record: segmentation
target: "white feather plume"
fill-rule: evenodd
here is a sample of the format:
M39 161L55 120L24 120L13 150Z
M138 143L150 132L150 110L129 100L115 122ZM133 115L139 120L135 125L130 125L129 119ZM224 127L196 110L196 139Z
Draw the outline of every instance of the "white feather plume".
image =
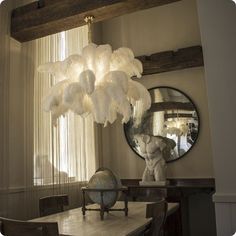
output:
M92 94L95 88L95 82L96 78L94 73L92 73L94 72L90 70L86 70L82 72L79 77L79 83L80 85L84 90L87 94Z
M144 86L135 81L131 80L132 76L141 77L143 71L142 64L139 60L135 59L132 51L128 48L120 48L112 52L111 45L102 45L98 46L94 44L90 44L82 49L82 55L71 55L63 61L58 61L53 63L49 63L39 66L38 71L49 73L56 77L57 81L63 80L51 88L48 95L44 100L44 107L45 111L51 111L54 124L56 119L70 110L77 114L82 115L92 113L95 122L104 124L113 123L116 119L118 114L122 115L122 122L126 124L132 115L130 104L139 107L139 112L134 113L137 124L140 121L141 117L146 110L150 108L151 102L150 94Z

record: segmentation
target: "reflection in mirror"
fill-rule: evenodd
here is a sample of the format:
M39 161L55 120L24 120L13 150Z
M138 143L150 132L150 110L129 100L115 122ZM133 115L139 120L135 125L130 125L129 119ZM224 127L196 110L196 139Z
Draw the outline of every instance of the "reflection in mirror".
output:
M132 117L127 124L124 125L124 129L127 140L132 149L141 157L145 158L135 137L138 135L147 135L160 137L164 140L166 140L166 147L163 151L163 156L167 163L178 159L187 153L192 147L197 140L199 129L199 117L195 106L188 96L178 90L168 87L157 87L149 90L152 100L151 108L145 113L139 125L135 125L136 123ZM137 112L138 107L135 107L133 112Z

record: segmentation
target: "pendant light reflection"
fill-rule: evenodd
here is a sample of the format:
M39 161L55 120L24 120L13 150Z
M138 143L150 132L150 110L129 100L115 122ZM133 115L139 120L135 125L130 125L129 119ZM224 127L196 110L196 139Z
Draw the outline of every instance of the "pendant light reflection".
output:
M43 102L44 111L51 112L53 125L56 125L58 118L70 111L82 116L92 114L94 121L106 126L108 122L112 124L116 120L119 113L123 118L121 123L127 123L132 115L132 110L131 105L134 107L139 107L139 109L133 109L133 114L135 117L135 123L138 125L144 112L150 108L151 104L151 100L150 95L146 88L141 84L131 79L134 76L140 78L143 70L141 62L135 58L131 49L122 47L112 52L111 45L97 45L90 42L82 51L82 55L72 55L62 61L52 62L39 66L38 71L52 74L59 82L52 87ZM89 35L92 33L90 28L91 21L89 21Z
M163 130L163 134L167 136L168 133L170 135L183 136L181 135L186 136L188 134L189 130L188 124L183 120L173 120L169 121L165 121Z

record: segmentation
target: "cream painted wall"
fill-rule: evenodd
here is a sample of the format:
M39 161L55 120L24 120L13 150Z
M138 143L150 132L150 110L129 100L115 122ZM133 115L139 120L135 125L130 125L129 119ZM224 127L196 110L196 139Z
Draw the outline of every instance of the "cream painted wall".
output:
M103 25L103 43L110 43L114 49L123 46L131 47L136 56L147 54L146 55L162 51L179 49L180 48L201 44L196 5L196 0L182 0L182 1L158 7L137 12L112 19L104 22Z
M23 136L24 110L24 88L23 90L24 83L24 79L19 77L22 71L23 59L21 44L9 37L10 33L10 26L9 28L11 9L20 5L23 1L18 0L14 2L10 2L4 1L0 7L0 37L1 35L0 44L0 79L1 83L0 90L1 97L0 104L1 109L0 116L0 129L1 127L0 143L3 144L0 148L0 163L1 165L0 170L1 174L0 175L1 179L11 187L22 186L24 181L24 175L21 174L24 169L23 161L24 157L24 140ZM5 180L7 171L10 177ZM2 189L3 183L0 183L0 189ZM8 164L12 166L8 171Z
M130 14L107 21L103 23L103 43L110 43L115 48L122 46L128 46L134 51L135 55L146 55L157 52L176 49L201 44L196 5L195 0L184 0L179 2ZM207 101L205 84L203 68L194 68L180 71L147 76L143 77L140 81L148 88L159 86L170 86L181 90L191 97L199 110L201 122L201 128L199 138L193 149L182 159L168 165L168 177L199 178L210 177L214 177L212 159ZM109 167L114 171L122 178L140 178L144 169L145 165L144 161L133 152L128 145L125 138L122 126L118 120L114 125L107 127L102 130L103 147L103 165Z

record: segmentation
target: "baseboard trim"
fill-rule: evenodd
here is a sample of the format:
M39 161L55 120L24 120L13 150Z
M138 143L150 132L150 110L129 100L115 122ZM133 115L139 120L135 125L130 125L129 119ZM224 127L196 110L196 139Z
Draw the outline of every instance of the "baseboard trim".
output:
M236 193L217 193L213 194L213 202L218 203L236 203Z

